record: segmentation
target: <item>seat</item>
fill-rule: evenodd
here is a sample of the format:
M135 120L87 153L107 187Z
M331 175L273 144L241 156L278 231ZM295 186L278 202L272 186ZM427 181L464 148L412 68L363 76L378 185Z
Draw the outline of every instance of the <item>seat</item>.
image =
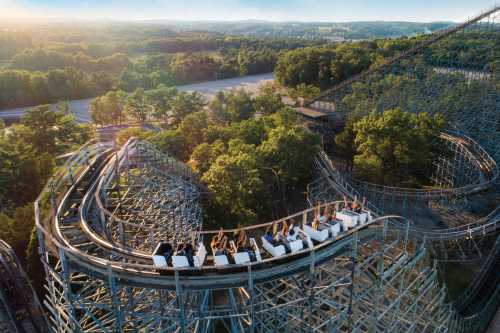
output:
M318 242L322 242L329 238L329 230L328 228L321 230L317 230L308 225L304 225L303 227L303 231L310 237L314 240Z
M263 237L261 237L261 239L264 249L274 257L278 257L284 255L286 252L285 247L282 245L274 246L270 243Z
M250 242L252 245L253 246L256 259L258 262L262 261L262 256L261 258L260 250L255 239L254 238L250 238Z
M176 268L189 267L189 263L187 257L185 256L174 256L176 255L172 256L172 264L174 268Z
M234 253L232 254L233 258L234 259L236 264L243 264L247 263L251 261L250 258L249 254L246 252L236 252L237 250L237 248L233 240L232 241L231 239L230 244L233 249Z
M330 224L330 230L333 236L333 237L337 237L337 236L340 232L340 222L338 222L334 224Z
M194 263L195 267L202 267L206 257L207 253L207 251L203 243L201 241L198 245L198 248L196 254L193 259L194 259Z
M298 252L299 251L303 249L303 241L300 239L297 240L289 242L289 245L292 253Z
M312 243L311 237L307 234L301 229L299 227L295 227L295 230L300 236L301 234L302 240L305 240L309 249L312 249L314 246L313 241Z
M359 224L363 224L367 222L368 218L368 214L365 212L360 212L362 213L358 213Z
M342 210L344 211L338 212L337 211L336 218L341 221L344 230L347 230L348 228L352 228L356 226L358 222L359 217L358 214L348 211Z
M251 262L249 254L246 252L239 252L233 254L233 259L234 259L236 264L245 264Z
M167 258L165 258L164 253L172 253L172 248L171 244L163 242L159 242L153 252L152 257L153 262L156 267L168 267Z
M229 262L226 255L217 255L219 256L214 256L214 265L217 266L222 266L229 265Z
M162 255L153 255L152 258L155 267L163 268L161 267L167 267L167 262L164 256Z

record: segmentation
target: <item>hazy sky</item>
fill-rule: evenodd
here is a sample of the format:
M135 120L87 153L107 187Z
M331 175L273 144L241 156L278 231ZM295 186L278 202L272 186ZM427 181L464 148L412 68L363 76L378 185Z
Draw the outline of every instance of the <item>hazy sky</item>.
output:
M35 17L57 17L90 19L95 18L102 18L120 20L163 19L188 20L232 20L253 19L283 21L291 20L312 21L338 21L386 20L425 21L449 20L461 21L482 11L493 6L497 0L341 0L183 0L37 0L0 0L0 18Z

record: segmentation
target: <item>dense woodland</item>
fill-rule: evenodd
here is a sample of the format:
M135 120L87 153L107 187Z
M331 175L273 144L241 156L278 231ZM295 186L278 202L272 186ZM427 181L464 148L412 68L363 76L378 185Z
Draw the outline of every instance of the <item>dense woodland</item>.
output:
M429 33L441 29L448 27L451 23L443 22L425 23L405 22L385 22L381 21L369 22L346 22L342 23L322 22L277 22L255 21L246 21L242 22L179 22L170 25L173 30L193 29L230 34L236 34L248 36L263 36L304 38L311 39L348 40L363 40L379 38L393 38L403 36L413 36L417 34Z
M425 185L431 185L429 177L434 170L436 160L447 153L439 137L441 131L445 129L446 121L441 113L436 113L433 117L426 112L417 114L406 112L399 108L394 109L388 109L380 113L374 111L364 116L351 116L342 132L334 138L335 155L348 160L353 167L353 175L358 179L381 185L394 186L401 186L409 188L419 188Z
M276 77L280 84L289 87L295 87L300 84L312 85L324 89L331 87L340 82L371 67L377 65L407 49L420 43L426 39L425 35L413 38L386 39L353 43L330 44L324 46L303 48L288 52L280 57L275 69ZM475 34L470 34L461 34L452 38L448 38L427 49L422 56L423 63L430 66L450 68L460 68L467 63L466 69L471 70L499 73L500 69L500 56L498 52L500 41L492 38L489 33Z
M279 54L287 50L320 44L322 42L289 38L262 38L225 36L214 33L177 33L167 29L147 27L133 32L121 26L105 27L95 30L71 27L64 35L57 27L42 27L43 35L38 31L0 31L0 66L0 100L0 109L43 104L66 100L94 97L115 89L119 89L129 92L139 88L146 89L153 89L162 84L170 86L205 81L229 78L245 75L268 73L273 71ZM129 33L130 39L124 39L120 32Z

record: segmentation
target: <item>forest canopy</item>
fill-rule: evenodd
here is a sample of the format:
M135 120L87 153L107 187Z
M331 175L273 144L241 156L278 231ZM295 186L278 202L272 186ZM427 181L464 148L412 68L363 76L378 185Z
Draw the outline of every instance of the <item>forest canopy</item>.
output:
M275 71L278 82L285 86L294 88L301 84L312 85L322 89L331 87L371 67L382 63L386 60L422 42L427 36L423 35L411 38L403 37L389 40L385 39L352 43L343 43L309 47L301 49L291 50L283 54L278 60ZM479 36L475 33L458 34L440 41L425 50L420 57L425 64L433 67L452 68L463 66L468 69L496 73L498 69L498 60L500 56L498 52L500 41L492 36L488 32L484 32Z
M356 120L351 119L342 132L335 138L335 142L338 154L352 161L354 169L353 173L356 178L373 183L390 186L399 186L417 188L430 184L430 176L433 171L438 158L446 153L440 135L446 124L442 114L431 116L426 113L417 114L405 112L400 109L390 109L380 113L373 112Z

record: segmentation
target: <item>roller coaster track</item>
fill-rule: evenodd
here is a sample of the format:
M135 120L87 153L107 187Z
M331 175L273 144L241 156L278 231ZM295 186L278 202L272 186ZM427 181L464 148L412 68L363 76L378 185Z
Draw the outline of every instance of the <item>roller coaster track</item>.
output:
M482 192L498 185L498 167L494 159L498 161L498 118L496 129L489 129L487 133L478 133L477 138L494 155L493 159L473 138L455 131L442 132L441 138L451 144L460 155L461 160L457 165L469 165L467 181L456 185L454 177L447 178L448 167L454 167L453 162L444 160L438 167L438 173L436 177L438 188L417 190L405 188L390 187L369 183L354 179L348 174L339 171L326 153L320 153L315 161L322 177L309 186L310 203L327 200L344 195L352 199L365 197L369 199L367 206L380 216L400 210L405 211L410 206L415 209L417 205L425 206L432 202L439 202L465 200L473 194ZM413 237L425 239L429 247L433 252L433 257L438 260L466 262L470 260L477 260L477 254L487 256L473 282L458 299L455 305L462 315L481 321L487 320L478 313L494 312L498 306L500 295L500 277L498 273L500 242L498 231L500 224L500 207L496 207L491 213L472 222L456 221L454 227L439 228L420 227L412 224L406 229ZM369 69L333 87L314 99L305 103L308 106L338 112L336 103L342 101L344 94L349 94L349 87L358 82L367 82L378 74L390 73L404 60L421 53L431 44L493 14L497 15L500 8L496 7L460 26L448 29L432 36L421 44L392 58L383 64ZM483 127L489 120L494 126L496 116L494 110L498 111L498 91L489 105L493 113L480 116L490 118L477 121L478 113L472 113L455 121L454 126L458 128L467 128L472 117L476 126ZM480 242L486 239L496 237L498 241L481 248ZM454 251L458 257L449 258L448 251ZM344 116L350 111L342 109ZM475 249L468 254L467 248ZM465 330L472 331L472 327Z
M376 192L390 196L420 197L428 200L437 199L441 199L452 196L459 197L479 192L489 188L497 181L499 172L495 161L476 144L473 146L474 141L462 135L453 137L446 134L447 140L460 141L462 144L467 143L467 154L471 155L469 157L482 173L477 183L467 185L459 188L433 189L425 189L419 190L389 187L373 184L369 184L376 188ZM433 230L411 227L410 230L415 237L423 237L429 240L437 240L441 241L448 240L481 237L487 234L496 232L500 227L500 207L498 207L487 216L468 224L464 224L457 227L445 229ZM317 166L325 180L339 193L348 196L351 200L362 198L363 194L357 190L357 186L360 182L349 179L338 170L325 152L322 152L317 155L316 162ZM372 203L368 202L368 207L379 216L383 215L379 207L374 206Z
M441 138L449 144L452 144L455 148L460 150L463 160L467 160L474 173L474 182L458 187L442 187L427 189L417 189L396 187L384 186L363 181L351 178L350 181L357 187L362 187L368 191L393 197L399 197L412 198L423 202L438 199L443 200L451 197L456 198L464 197L487 189L492 187L498 179L499 173L498 167L494 159L476 142L472 138L457 132L448 131L441 133Z
M268 257L260 262L254 262L241 265L234 264L223 267L218 267L208 263L199 268L186 267L181 269L171 267L159 268L153 264L150 253L135 250L107 237L100 219L98 199L101 194L98 187L110 181L109 176L120 162L126 160L123 149L115 154L107 145L86 145L80 152L75 154L49 186L54 194L50 199L56 208L45 220L40 219L40 201L37 201L37 225L39 229L42 248L48 247L50 252L65 260L67 270L82 272L95 279L104 280L114 277L123 284L137 288L148 288L178 290L199 290L244 287L251 281L255 284L264 284L311 270L311 265L320 267L334 258L350 253L353 240L367 245L377 239L389 229L400 229L409 236L410 224L397 216L383 216L376 218L371 222L316 245L313 249L306 249L297 253L278 258ZM316 207L273 222L256 225L244 228L249 236L258 238L268 226L285 221L310 221L316 213ZM211 235L215 235L217 231L196 231L196 238L205 242ZM132 140L127 145L129 153L137 148L140 142ZM322 206L339 206L341 202L331 202ZM225 230L228 234L236 230ZM472 235L477 232L473 228Z
M38 332L42 333L47 331L48 327L44 317L42 308L37 296L34 294L33 289L12 248L4 241L0 240L0 304L4 310L4 314L9 318L9 322L5 324L5 332L34 333Z
M499 307L500 291L500 276L499 272L500 256L500 236L496 241L490 251L479 272L471 284L456 302L455 306L461 314L471 320L488 322L492 316L485 313L493 313ZM471 139L446 135L446 139L466 145L470 158L482 173L475 184L470 184L463 187L443 190L414 190L398 188L390 188L374 184L367 185L374 187L379 194L397 197L414 197L426 200L435 200L452 196L456 197L465 196L485 190L494 185L498 178L498 168L495 161L476 143ZM403 224L394 224L393 227L405 230L413 237L425 239L429 247L443 247L443 242L474 242L474 239L481 239L488 235L497 235L500 228L500 205L488 215L473 222L446 229L429 229ZM358 191L359 181L354 181L344 175L336 168L326 153L322 152L316 157L316 165L322 177L318 179L324 187L327 182L327 191L332 190L351 199L360 198L364 196ZM371 202L366 202L367 207L377 215L382 216L383 212ZM316 193L315 201L319 198L331 199L333 195L326 193ZM434 259L449 261L446 252L444 258L439 258L439 252L434 252ZM475 331L473 327L468 327L465 331ZM462 257L458 261L466 261L468 257ZM315 187L314 183L309 186ZM367 184L363 184L365 188Z
M497 234L500 224L500 208L473 222L446 229L425 229L414 225L411 220L390 214L370 200L363 208L374 217L350 229L346 228L338 234L329 229L313 241L305 229L318 215L318 210L343 206L337 197L344 195L352 200L363 197L359 183L340 172L324 151L314 159L322 177L312 185L318 191L312 203L321 198L322 204L275 221L239 228L256 241L252 251L261 255L261 260L216 265L215 253L208 253L198 265L176 266L172 263L157 265L152 256L156 244L167 241L174 245L189 242L200 248L210 249L209 240L220 231L202 230L202 216L198 199L206 190L189 168L171 157L155 150L150 144L132 138L121 148L92 141L77 150L56 173L34 204L39 244L48 284L46 305L55 332L234 332L353 332L376 331L407 332L482 332L500 302L500 284L498 280L498 239L486 259L476 280L455 303L451 303L437 276L436 265L439 259L430 249L436 244L474 240ZM456 132L442 133L442 139L458 149L471 168L467 182L436 189L417 190L381 187L365 183L361 186L396 197L410 197L425 201L464 197L490 188L498 182L498 168L494 159L472 138ZM285 222L293 222L302 238L299 251L274 255L261 238L266 231ZM500 10L498 6L464 23L430 36L425 42L387 61L382 68L413 56L426 47L475 23ZM315 103L332 92L364 79L382 67L367 71L337 86L310 103ZM224 230L227 236L238 230Z
M435 260L446 262L459 262L476 261L481 257L487 255L487 259L482 265L479 275L475 277L473 281L488 281L481 285L485 288L500 286L499 276L495 268L499 260L499 242L494 243L493 249L481 249L479 243L488 237L496 237L500 228L500 206L496 209L486 216L471 223L463 224L453 228L430 229L413 225L395 224L393 226L407 232L414 238L424 239ZM329 189L353 199L362 196L351 183L335 168L326 154L322 153L317 157L318 168L322 174L321 182L327 183ZM479 288L474 283L464 294L468 301L473 299L477 302L484 302L484 296L489 294L484 292L485 289ZM383 214L380 210L368 201L367 206L376 214ZM330 200L336 196L322 194L324 199ZM494 289L490 294L496 299ZM461 307L466 303L462 298Z
M135 286L165 288L165 287L176 288L175 275L183 276L179 283L185 288L200 289L244 285L248 284L248 270L252 269L255 282L262 282L291 274L308 268L311 263L311 255L314 254L314 262L318 264L330 257L351 242L350 236L354 231L348 232L338 239L333 239L314 248L314 251L304 250L291 257L265 259L260 262L247 265L233 265L226 267L204 266L199 269L193 268L175 269L170 267L159 270L153 264L151 254L124 247L100 237L91 227L89 213L92 200L96 194L95 189L100 180L99 172L107 166L114 165L114 160L110 159L111 152L106 150L89 161L74 179L74 183L62 198L57 211L52 228L51 243L66 250L65 254L75 268L87 272L95 277L105 278L110 270L123 281ZM244 228L249 235L262 235L267 226L287 220L311 218L316 208L313 208L276 221ZM367 230L379 225L382 220L400 219L396 216L377 219L355 231ZM219 231L204 231L199 234L205 237L215 234ZM363 235L371 235L372 231L363 231ZM237 230L225 230L229 233Z
M97 279L105 280L113 276L123 284L134 287L168 289L205 290L209 288L223 288L246 287L250 281L256 284L268 283L274 280L309 270L345 253L349 253L354 238L361 243L372 241L381 237L385 232L385 224L399 217L382 217L333 239L328 240L310 249L280 258L266 258L260 262L243 265L234 264L227 267L216 267L209 265L198 268L175 269L171 267L160 269L152 264L150 255L123 249L105 241L95 234L87 221L90 204L95 194L96 184L105 177L101 172L107 170L106 165L116 165L111 152L106 149L96 149L96 153L79 154L75 156L89 156L88 160L81 160L81 169L74 171L71 177L62 177L68 180L68 188L57 202L57 211L46 225L53 227L53 234L40 225L40 229L46 236L50 236L50 244L60 257L68 261L68 269L85 273ZM316 209L310 209L275 222L298 218L302 220L311 219ZM249 235L255 236L263 231L270 223L244 228ZM205 237L217 232L203 231L200 235ZM398 264L403 265L409 259L402 256ZM254 315L260 315L263 311L256 311ZM235 230L225 230L229 233ZM80 220L79 224L74 222ZM329 203L334 205L339 203Z

